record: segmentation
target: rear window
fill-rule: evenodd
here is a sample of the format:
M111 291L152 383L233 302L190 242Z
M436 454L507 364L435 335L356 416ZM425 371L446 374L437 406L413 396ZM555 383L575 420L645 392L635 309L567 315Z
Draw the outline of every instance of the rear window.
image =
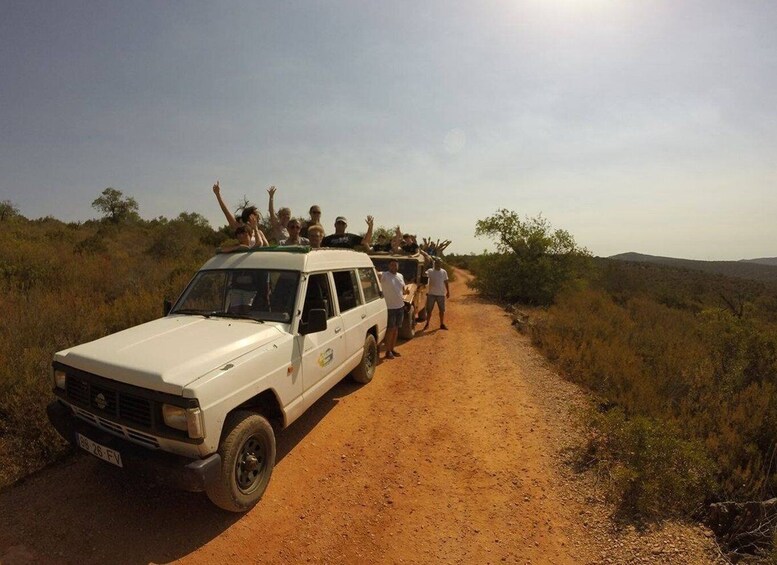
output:
M419 262L412 260L400 260L398 262L398 271L402 274L406 284L416 283ZM388 271L389 258L378 258L372 257L372 261L377 271L381 272Z
M368 268L358 268L359 279L363 294L366 302L370 302L379 298L380 296L377 280L374 269Z

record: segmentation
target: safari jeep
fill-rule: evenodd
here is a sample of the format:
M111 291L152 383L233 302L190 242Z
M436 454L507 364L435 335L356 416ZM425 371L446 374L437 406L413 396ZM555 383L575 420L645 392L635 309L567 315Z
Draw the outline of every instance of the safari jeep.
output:
M275 463L276 447L275 432L299 418L312 404L349 373L357 382L366 383L373 378L378 357L378 345L386 331L387 313L375 270L367 254L346 250L281 247L214 255L197 273L169 312L162 318L54 354L52 376L56 400L48 406L49 419L64 438L110 464L130 470L159 472L185 490L204 491L215 504L229 511L243 512L255 505L267 487Z
M404 316L401 328L399 330L399 336L408 340L414 338L416 322L426 321L426 310L428 278L425 271L432 265L427 265L425 257L420 253L410 255L400 253L378 252L371 252L370 257L378 272L388 271L388 265L391 260L396 260L398 264L398 272L402 274L406 284L409 288L409 294L405 296Z

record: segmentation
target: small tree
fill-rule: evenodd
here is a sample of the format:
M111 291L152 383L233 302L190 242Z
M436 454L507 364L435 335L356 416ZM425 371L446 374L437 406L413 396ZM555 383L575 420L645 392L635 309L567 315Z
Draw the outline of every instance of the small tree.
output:
M138 219L138 203L133 197L124 197L122 192L110 187L101 192L102 195L93 201L91 206L104 214L104 220L117 224L130 219Z
M18 215L19 211L17 207L9 200L0 201L0 221L5 221L10 219Z
M549 222L541 216L522 219L515 212L500 208L494 215L476 223L475 236L495 239L498 253L483 255L477 263L475 287L486 294L502 300L538 304L549 304L564 284L576 276L587 263L590 255L586 249L577 246L571 234L563 229L553 230Z

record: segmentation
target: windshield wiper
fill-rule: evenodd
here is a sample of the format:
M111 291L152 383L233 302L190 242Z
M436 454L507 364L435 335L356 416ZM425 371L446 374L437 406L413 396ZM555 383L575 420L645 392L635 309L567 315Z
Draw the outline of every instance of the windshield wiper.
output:
M264 320L259 320L250 316L243 314L232 313L226 312L215 311L209 313L210 316L217 317L221 317L233 319L243 319L250 320L262 323L264 323Z
M170 312L173 314L187 314L200 315L208 319L210 316L215 314L215 312L205 312L200 310L190 309L181 309Z

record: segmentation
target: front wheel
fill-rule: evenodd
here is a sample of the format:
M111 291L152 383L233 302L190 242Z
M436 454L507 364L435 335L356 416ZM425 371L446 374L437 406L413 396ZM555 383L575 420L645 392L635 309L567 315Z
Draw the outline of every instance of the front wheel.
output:
M238 411L229 415L226 421L219 451L222 461L221 472L217 480L206 487L206 492L211 501L221 508L233 512L245 512L255 505L261 498L268 484L274 467L276 452L275 436L271 425L267 419L260 415L249 411Z
M351 375L354 381L365 384L370 382L374 375L378 359L378 348L373 334L367 334L364 345L363 356L358 366L352 371Z

